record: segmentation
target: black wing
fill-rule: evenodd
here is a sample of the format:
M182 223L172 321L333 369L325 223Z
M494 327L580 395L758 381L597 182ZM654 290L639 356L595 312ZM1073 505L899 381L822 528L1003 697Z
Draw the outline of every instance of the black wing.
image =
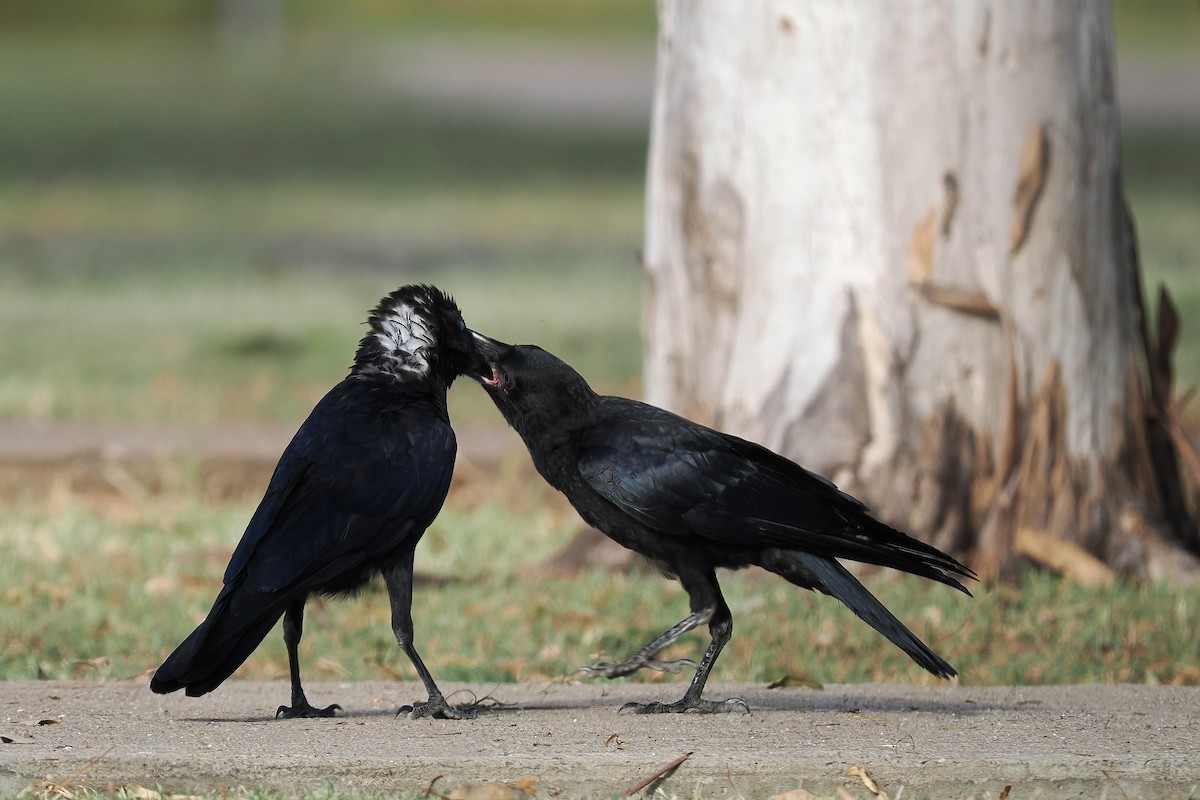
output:
M758 445L700 425L664 411L630 401L628 407L611 410L606 423L586 429L580 436L579 472L595 492L649 528L669 536L698 535L711 542L733 548L773 547L890 566L963 588L942 570L966 576L970 571L943 553L871 518L862 502L838 490L833 483Z
M453 431L434 405L417 401L400 410L383 413L348 381L332 390L314 409L283 454L264 497L234 553L225 574L225 584L238 580L259 592L275 592L302 587L317 588L398 547L405 540L421 534L438 513L448 491L456 450Z

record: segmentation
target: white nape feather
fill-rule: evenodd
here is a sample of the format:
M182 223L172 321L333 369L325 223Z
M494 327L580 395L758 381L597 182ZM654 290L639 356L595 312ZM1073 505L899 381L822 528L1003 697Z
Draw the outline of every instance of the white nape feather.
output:
M394 364L397 371L419 377L427 377L431 371L430 355L435 345L435 337L420 309L407 304L398 304L390 309L379 319L378 328L374 335L384 353Z

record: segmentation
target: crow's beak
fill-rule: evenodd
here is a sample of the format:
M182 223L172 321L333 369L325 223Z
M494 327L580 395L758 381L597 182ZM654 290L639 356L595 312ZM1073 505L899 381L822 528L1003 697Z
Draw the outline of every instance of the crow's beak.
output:
M498 364L512 350L512 346L491 338L472 330L470 333L480 359L469 374L485 386L494 388L501 385L501 374Z

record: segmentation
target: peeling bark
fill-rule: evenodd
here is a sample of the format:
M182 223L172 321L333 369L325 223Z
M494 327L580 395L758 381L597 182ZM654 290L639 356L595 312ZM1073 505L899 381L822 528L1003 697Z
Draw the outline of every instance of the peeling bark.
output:
M784 452L868 500L889 521L968 559L983 573L1008 577L1031 560L1048 566L1064 553L1085 552L1127 576L1187 581L1200 574L1197 516L1200 455L1183 443L1173 419L1170 356L1178 329L1170 302L1161 299L1154 329L1142 302L1133 226L1121 190L1110 9L1084 0L957 3L949 0L862 5L822 0L758 0L737 5L697 0L660 0L659 58L647 197L646 391L648 399ZM1064 543L1052 559L1043 545L1045 535Z
M1017 186L1013 197L1014 219L1010 235L1009 254L1017 252L1025 242L1031 226L1033 214L1041 195L1049 165L1049 145L1044 126L1039 124L1034 126L1031 130L1021 157Z

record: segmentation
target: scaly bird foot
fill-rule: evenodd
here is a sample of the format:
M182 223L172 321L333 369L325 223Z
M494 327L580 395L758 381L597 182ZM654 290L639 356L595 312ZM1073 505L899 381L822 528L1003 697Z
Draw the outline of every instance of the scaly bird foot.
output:
M664 703L656 702L644 703L630 702L623 705L617 713L621 713L631 709L637 714L684 713L698 713L702 714L723 713L729 713L739 711L749 714L750 710L747 704L741 698L730 698L723 701L713 701L701 699L689 703L682 699L673 703Z
M425 701L403 706L398 709L396 716L406 715L411 719L427 718L460 720L465 719L475 719L478 715L478 711L475 705L456 707L447 703L444 698L431 698Z
M661 661L653 659L637 660L632 659L618 664L603 662L578 668L578 672L584 673L591 677L613 678L626 676L643 668L647 668L662 672L678 673L685 667L696 667L696 663L690 659L685 658L669 661Z
M336 711L342 710L340 705L334 704L322 709L315 708L305 701L290 707L281 705L277 710L276 717L285 719L298 718L309 718L334 717Z

